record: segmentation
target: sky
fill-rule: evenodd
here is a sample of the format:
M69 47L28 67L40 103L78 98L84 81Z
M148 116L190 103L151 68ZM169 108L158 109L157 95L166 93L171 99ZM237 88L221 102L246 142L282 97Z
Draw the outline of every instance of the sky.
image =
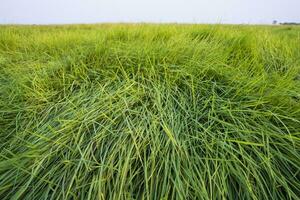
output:
M251 24L270 24L274 20L281 22L300 22L300 0L0 0L0 24L62 24L85 23L111 23L126 22L130 23L135 22L170 23L223 23L238 24L242 23Z

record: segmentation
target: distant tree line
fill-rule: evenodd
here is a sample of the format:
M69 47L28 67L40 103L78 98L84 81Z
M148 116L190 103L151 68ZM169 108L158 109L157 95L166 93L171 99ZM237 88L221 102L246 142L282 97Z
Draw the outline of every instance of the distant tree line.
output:
M300 25L300 23L292 22L283 22L285 23L280 23L280 25Z
M278 24L282 25L300 25L300 23L294 22L285 22L281 23ZM279 21L275 20L271 23L275 25L279 23L277 22Z

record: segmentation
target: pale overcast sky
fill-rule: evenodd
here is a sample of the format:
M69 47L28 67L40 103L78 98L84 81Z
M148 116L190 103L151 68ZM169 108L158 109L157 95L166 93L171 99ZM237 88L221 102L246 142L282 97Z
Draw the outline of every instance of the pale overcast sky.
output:
M0 0L0 24L58 24L81 23L125 22L167 22L190 23L253 23L257 24L270 23L274 20L281 22L291 21L300 22L300 0L113 0Z

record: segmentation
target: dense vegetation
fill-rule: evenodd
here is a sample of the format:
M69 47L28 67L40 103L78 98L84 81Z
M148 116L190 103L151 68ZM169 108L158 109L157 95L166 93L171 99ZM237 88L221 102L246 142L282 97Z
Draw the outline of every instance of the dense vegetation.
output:
M300 199L300 28L291 26L230 26L208 25L108 25L45 26L0 26L0 199L169 199Z

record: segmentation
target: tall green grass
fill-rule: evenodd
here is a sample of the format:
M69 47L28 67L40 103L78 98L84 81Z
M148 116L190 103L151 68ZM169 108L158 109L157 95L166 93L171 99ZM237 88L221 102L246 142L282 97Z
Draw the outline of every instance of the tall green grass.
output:
M0 26L0 199L148 199L300 199L300 29L296 27L195 25L106 25L46 26Z

